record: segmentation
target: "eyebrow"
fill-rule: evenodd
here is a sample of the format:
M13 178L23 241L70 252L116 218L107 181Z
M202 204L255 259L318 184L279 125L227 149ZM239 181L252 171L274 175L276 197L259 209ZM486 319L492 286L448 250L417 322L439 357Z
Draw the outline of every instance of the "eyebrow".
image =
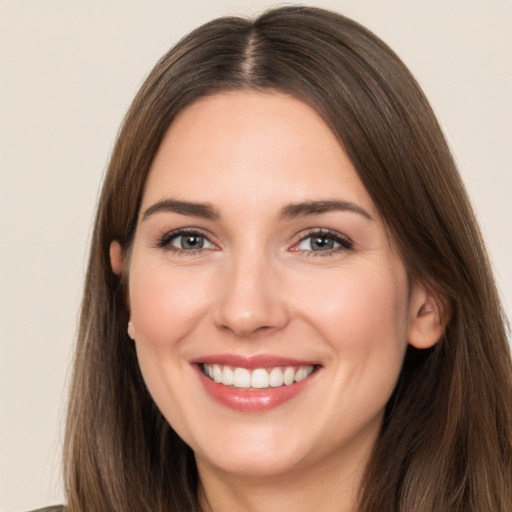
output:
M319 201L314 201L294 203L286 206L281 210L280 217L282 219L289 219L293 218L326 213L334 211L345 211L358 214L369 220L373 221L374 219L368 212L356 204L351 202L338 200L323 200Z
M356 204L351 202L338 200L321 200L319 201L313 201L294 203L288 205L283 208L280 213L279 218L284 219L289 219L326 213L334 211L346 211L358 214L373 222L374 218L362 208ZM200 203L170 199L165 199L154 204L146 209L142 217L142 221L159 212L168 212L177 213L183 215L197 217L214 220L218 220L221 216L219 210L209 203Z
M206 203L199 203L169 199L165 199L154 204L146 209L141 220L145 220L149 217L160 212L171 212L181 214L183 215L215 220L220 218L220 212L210 204Z

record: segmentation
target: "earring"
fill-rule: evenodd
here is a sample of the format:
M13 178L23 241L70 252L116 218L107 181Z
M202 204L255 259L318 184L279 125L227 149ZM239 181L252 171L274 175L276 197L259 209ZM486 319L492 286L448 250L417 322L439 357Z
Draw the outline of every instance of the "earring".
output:
M133 325L131 321L128 322L127 331L128 335L133 341L134 339L134 330Z

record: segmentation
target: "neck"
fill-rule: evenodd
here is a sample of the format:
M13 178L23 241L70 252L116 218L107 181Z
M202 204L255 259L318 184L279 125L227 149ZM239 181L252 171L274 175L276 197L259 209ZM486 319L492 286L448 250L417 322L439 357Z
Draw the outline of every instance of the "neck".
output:
M324 512L355 512L358 492L369 453L349 460L345 459L345 463L340 464L340 454L333 453L329 460L323 459L321 464L314 464L289 471L285 474L265 475L233 475L211 465L207 461L196 458L200 480L199 499L202 512L223 512L227 510L231 512L281 512L286 509L296 512L309 512L317 510Z

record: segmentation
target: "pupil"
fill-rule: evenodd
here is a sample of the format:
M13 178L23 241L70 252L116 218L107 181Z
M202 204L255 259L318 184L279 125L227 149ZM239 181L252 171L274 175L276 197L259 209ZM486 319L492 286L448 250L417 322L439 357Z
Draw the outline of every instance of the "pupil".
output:
M202 248L203 244L203 240L202 236L196 235L188 235L190 236L183 237L182 240L182 247L186 249L193 249Z
M318 236L313 239L312 248L314 250L320 250L331 249L333 246L334 242L331 237L323 236Z

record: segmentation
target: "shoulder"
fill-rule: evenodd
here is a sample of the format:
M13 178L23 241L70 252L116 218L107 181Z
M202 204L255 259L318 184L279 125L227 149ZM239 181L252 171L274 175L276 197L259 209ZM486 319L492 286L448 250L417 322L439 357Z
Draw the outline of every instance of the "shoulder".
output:
M63 506L48 506L50 507L46 507L31 511L32 512L62 512L63 508Z

